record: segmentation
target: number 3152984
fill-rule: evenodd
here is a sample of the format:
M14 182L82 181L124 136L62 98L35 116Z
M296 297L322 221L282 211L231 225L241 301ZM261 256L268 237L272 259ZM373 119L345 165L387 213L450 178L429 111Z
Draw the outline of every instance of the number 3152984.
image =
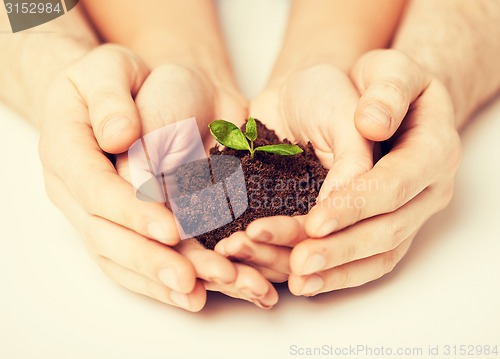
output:
M8 3L4 3L8 14L14 13L17 14L40 14L44 13L48 14L55 13L59 14L64 11L61 7L60 2L54 5L51 3L14 3L16 4Z

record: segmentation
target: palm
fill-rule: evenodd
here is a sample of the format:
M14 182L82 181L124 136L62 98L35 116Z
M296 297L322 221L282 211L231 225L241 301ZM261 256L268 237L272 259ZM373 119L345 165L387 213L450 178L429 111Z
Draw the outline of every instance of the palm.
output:
M286 137L292 141L301 142L310 141L314 146L318 157L326 168L331 169L334 163L338 163L335 176L338 181L344 183L370 169L372 165L372 152L370 143L361 137L354 127L353 118L358 99L358 94L348 77L341 71L329 65L319 65L298 72L290 77L281 85L265 90L250 104L250 114L260 119L270 128L274 129L281 138Z
M199 72L183 67L175 65L164 65L155 69L150 75L142 87L136 99L137 106L142 119L143 127L143 135L168 125L187 118L196 117L200 133L203 139L208 142L212 139L208 135L208 123L220 117L243 119L246 114L246 103L238 93L214 87L212 83Z

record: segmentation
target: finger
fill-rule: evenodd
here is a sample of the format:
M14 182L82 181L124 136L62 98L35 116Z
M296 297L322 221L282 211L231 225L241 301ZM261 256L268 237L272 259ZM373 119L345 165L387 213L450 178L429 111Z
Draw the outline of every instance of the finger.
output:
M88 108L90 121L95 136L100 146L104 151L117 154L126 151L139 137L141 133L141 123L133 97L135 96L148 74L148 70L145 64L132 52L122 47L115 45L105 45L100 47L84 59L74 70L70 70L68 75L71 81L83 98Z
M294 96L301 96L307 99L306 105L299 110L292 112L291 121L296 121L290 125L296 127L295 131L303 133L301 140L308 139L314 144L316 153L322 164L330 170L322 185L318 198L320 200L328 195L333 189L344 187L354 178L369 170L373 164L372 143L361 136L353 124L354 112L359 99L358 94L351 81L345 73L329 66L316 66L305 71L303 81L312 84L315 88L303 88L303 83L296 83L300 88ZM318 94L311 99L311 93ZM314 92L306 93L307 89Z
M392 150L379 160L373 169L352 181L348 186L332 193L312 208L306 218L305 228L308 235L313 238L319 238L364 219L377 215L394 211L412 199L425 188L446 176L453 177L460 159L459 138L455 130L437 119L453 118L452 110L439 88L438 84L431 83L428 89L415 103L411 116L405 123L405 129L398 137ZM443 101L439 106L434 105L436 100Z
M206 302L206 290L201 282L197 282L193 289L190 293L180 293L170 289L148 278L128 269L118 265L112 261L104 257L98 257L98 263L104 272L116 283L132 291L157 300L161 302L194 312L199 312L204 306Z
M372 144L365 143L361 143L357 146L351 147L351 149L342 149L340 145L336 146L337 151L334 151L334 161L332 166L329 170L318 195L317 201L321 201L328 197L331 193L349 185L355 178L365 173L371 169L373 165Z
M367 219L352 226L321 239L309 239L302 242L293 248L290 258L290 264L293 275L308 275L381 253L387 252L395 248L419 228L435 213L439 210L438 202L432 188L422 192L415 198L394 212Z
M258 219L249 224L245 232L246 236L253 241L281 246L293 247L298 243L308 237L304 228L306 216L272 216Z
M235 281L237 273L232 262L219 254L207 249L195 240L182 240L175 248L192 263L198 278L211 282L215 282L221 284L229 284Z
M394 50L376 50L365 55L356 63L351 72L351 77L362 95L357 106L355 117L356 128L365 138L376 141L387 140L396 132L408 111L410 104L429 86L430 78L420 66L403 54Z
M313 296L320 293L346 288L360 286L368 282L375 280L392 271L398 262L401 260L408 250L416 233L415 233L400 245L391 251L375 255L371 257L342 265L325 271L310 275L302 276L290 275L288 284L291 292L295 295Z
M282 272L280 272L264 267L254 266L253 267L257 270L268 280L272 283L282 283L287 281L289 276L290 275ZM252 264L244 263L250 265Z
M233 283L227 284L219 284L212 282L205 283L206 289L212 291L218 291L232 297L247 300L264 309L269 309L277 303L278 299L278 293L271 283L264 278L255 268L239 263L234 263L237 273L236 279Z
M173 249L155 241L145 238L134 232L99 218L94 217L89 224L92 228L87 236L94 251L118 264L131 270L163 284L177 291L184 293L188 293L192 291L196 281L196 273L190 261Z
M94 135L89 127L82 123L86 115L86 111L76 99L70 99L60 108L56 110L54 120L71 117L81 120L70 123L63 121L59 124L52 120L45 128L40 143L40 154L44 167L54 172L88 213L101 217L131 229L140 234L170 245L178 244L179 236L175 220L172 214L163 204L146 202L138 199L134 188L126 181L118 176L113 165L101 151L94 139ZM62 132L66 136L59 136Z
M49 173L47 179L50 184L47 189L52 199L63 211L69 215L71 221L77 226L84 237L88 246L92 252L109 259L117 264L152 280L182 293L188 293L193 290L196 280L196 274L190 262L180 254L173 249L154 241L147 239L132 231L101 218L89 215L74 199L61 182Z
M222 240L215 246L214 251L226 257L236 258L252 265L253 266L265 267L277 272L288 274L290 273L289 260L290 252L290 248L279 246L255 242L249 239L244 232L239 231L234 233L229 237Z

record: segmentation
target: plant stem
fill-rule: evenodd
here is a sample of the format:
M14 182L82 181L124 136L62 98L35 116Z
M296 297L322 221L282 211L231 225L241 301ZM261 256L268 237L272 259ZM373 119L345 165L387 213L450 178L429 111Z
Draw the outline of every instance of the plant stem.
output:
M254 158L254 152L255 154L254 145L254 141L250 141L250 150L251 158Z

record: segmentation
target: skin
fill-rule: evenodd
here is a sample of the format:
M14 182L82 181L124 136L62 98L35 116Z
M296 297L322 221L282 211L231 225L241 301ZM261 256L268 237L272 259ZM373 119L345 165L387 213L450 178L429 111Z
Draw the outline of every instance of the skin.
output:
M207 148L214 143L208 132L208 123L215 118L245 118L247 105L236 86L217 20L215 6L212 1L199 2L192 0L180 2L151 1L147 3L154 11L135 1L108 1L84 0L84 5L99 33L105 40L123 45L133 50L153 69L137 96L140 118L141 134L145 135L176 121L195 116ZM271 284L254 268L237 263L233 264L226 258L205 248L192 239L189 244L182 242L175 249L192 261L197 276L203 283L206 289L220 291L231 296L248 300L263 308L270 308L278 300L277 293ZM171 221L164 236L171 237L178 231ZM118 156L118 165L125 170L128 166L126 157ZM170 258L171 266L181 262L182 257ZM137 21L132 30L128 20L132 16ZM183 282L182 272L177 270L177 281ZM119 174L127 179L127 171L118 170ZM114 16L116 9L120 9L120 16ZM203 301L203 295L199 294L198 301ZM191 252L199 254L193 256Z
M323 11L304 11L305 1L294 2L288 36L267 89L251 105L251 115L276 113L281 122L268 124L291 138L315 141L324 145L324 164L349 169L343 181L336 179L333 169L319 205L306 217L260 219L219 246L217 251L228 256L240 257L274 281L289 280L290 291L298 295L310 295L365 283L390 271L407 251L419 227L434 213L445 206L451 197L454 172L459 162L460 148L456 128L461 126L475 109L498 91L500 76L496 61L500 52L496 36L500 19L498 7L493 1L443 1L438 4L428 0L412 2L393 45L394 51L365 52L388 44L398 20L398 10L391 22L385 17L364 19L356 6L339 3L333 12L325 12L325 7L335 2L317 0L312 7ZM75 11L40 28L55 32L53 36L35 39L27 34L0 37L1 47L14 56L0 58L0 81L8 85L0 87L0 97L20 110L38 127L43 127L40 149L50 196L83 234L90 249L105 272L117 282L132 290L192 311L200 310L205 302L205 289L212 289L249 300L264 308L272 306L278 300L274 289L256 270L241 264L233 264L184 240L179 246L167 209L159 204L138 201L128 180L126 159L118 158L118 173L103 152L118 153L128 148L144 129L134 100L145 80L151 76L159 84L171 83L162 71L150 71L166 64L179 66L185 75L181 82L204 84L216 94L209 111L236 114L243 107L233 86L226 56L207 63L203 45L187 47L183 45L215 31L181 32L193 37L177 43L152 21L147 31L124 35L134 52L119 46L99 47L96 38L79 12ZM290 96L314 85L320 78L329 91L317 95L336 97L339 92L350 94L343 101L325 109L309 108L307 101L289 104ZM332 123L320 120L326 112L357 144L353 147L359 155L351 165L338 166L340 139L335 138ZM399 130L389 143L390 151L372 168L366 157L367 140L383 141ZM360 197L367 203L361 208L339 208L333 205L331 190L337 198ZM375 181L380 187L361 191L358 186L334 186L351 181ZM127 122L119 137L110 132L111 118ZM367 110L376 103L385 109L388 115L375 117ZM202 43L218 51L217 36ZM335 119L351 111L355 123ZM0 15L1 30L8 30L5 16ZM159 276L160 269L170 269L175 275ZM37 55L37 65L15 59L29 59ZM454 41L457 29L463 32L460 43ZM302 124L297 119L313 117L311 124ZM97 19L96 25L105 37L109 36ZM316 137L314 128L331 135ZM363 13L377 13L367 10L368 2L363 4ZM358 23L345 14L358 15ZM365 138L358 137L353 130L354 126ZM214 14L214 11L201 11L194 14ZM334 22L326 13L339 16ZM358 31L366 26L366 37ZM402 9L399 4L386 10ZM172 20L173 28L183 25ZM481 76L468 76L476 70ZM300 124L302 131L292 132Z
M227 69L224 57L215 60L213 66L207 63L195 65L194 55L183 52L157 63L165 55L145 54L146 61L129 49L119 45L100 45L78 7L69 14L36 29L52 34L43 36L27 33L0 37L1 45L11 56L2 56L0 76L3 84L0 97L17 109L21 109L28 119L41 130L40 151L49 196L81 233L89 250L105 273L120 285L163 302L191 311L201 311L206 301L206 290L215 290L250 301L263 308L271 308L278 299L275 289L256 269L240 264L234 264L222 256L187 241L180 243L172 215L162 204L141 201L136 198L134 189L127 179L126 161L118 160L118 172L105 153L117 154L127 150L147 126L143 126L138 108L134 100L147 79L152 84L148 91L154 92L159 85L178 96L171 98L173 104L182 104L162 117L168 123L173 118L196 115L202 120L222 115L244 117L246 102L239 97L231 81L224 82L231 77L229 69L226 76L211 77L213 68ZM187 95L177 88L194 89L188 92L197 104L196 108L189 108L193 103L183 102ZM143 101L142 110L152 113L155 109L152 102ZM2 14L1 23L2 29L9 30L7 19ZM215 36L211 29L205 29L206 37ZM162 123L149 123L151 130ZM36 56L37 63L28 60Z
M369 1L346 2L342 1L299 1L293 3L284 44L266 88L250 103L250 114L264 121L268 127L274 129L280 137L303 143L310 141L315 147L317 156L329 171L328 181L342 186L372 168L372 145L358 133L353 122L345 119L353 117L359 95L345 71L356 58L369 49L387 45L398 22L404 1L381 1L376 3ZM272 243L257 243L241 233L236 233L215 247L215 251L229 257L235 257L258 268L269 279L276 282L286 281L290 272L289 255L293 246L276 246ZM365 13L375 13L379 15L367 17ZM371 36L374 32L379 36Z
M286 279L287 269L272 263L290 262L289 288L293 294L308 296L343 288L358 286L378 278L391 271L404 256L421 226L435 213L447 205L452 197L454 176L460 160L460 142L457 130L465 124L475 110L500 90L500 71L497 65L500 49L497 36L500 31L500 9L494 1L446 1L438 2L423 0L411 2L391 50L378 50L367 53L357 60L349 70L349 74L361 97L356 107L354 121L357 129L365 138L375 141L387 141L388 153L379 160L371 170L354 179L351 185L338 188L326 186L320 195L319 203L307 216L266 218L257 220L247 227L246 232L225 240L221 247L232 248L230 255L238 257L238 250L245 254L245 261L266 265L267 270L280 273ZM334 203L348 203L349 198L361 199L362 206L339 206ZM266 251L266 262L262 262L261 249ZM460 41L455 41L458 28L461 34ZM383 111L370 111L377 105Z
M344 187L355 178L369 171L373 165L372 142L362 137L352 121L360 95L347 72L357 58L367 51L388 45L399 21L405 2L383 1L379 2L363 1L348 2L340 1L299 1L293 1L286 37L271 76L266 87L250 104L250 115L265 121L268 127L274 129L280 137L301 143L311 142L315 147L317 156L329 172L323 188L330 186ZM252 223L245 234L237 233L222 241L215 247L215 251L229 257L235 257L255 266L271 280L279 282L286 281L291 273L290 254L294 245L305 238L304 229L292 222L292 231L280 226L288 235L290 240L287 244L257 241L272 232L281 230L271 224L276 217ZM258 233L254 236L251 231L256 224L258 232L263 225L262 235ZM374 13L378 15L366 17L365 13Z

